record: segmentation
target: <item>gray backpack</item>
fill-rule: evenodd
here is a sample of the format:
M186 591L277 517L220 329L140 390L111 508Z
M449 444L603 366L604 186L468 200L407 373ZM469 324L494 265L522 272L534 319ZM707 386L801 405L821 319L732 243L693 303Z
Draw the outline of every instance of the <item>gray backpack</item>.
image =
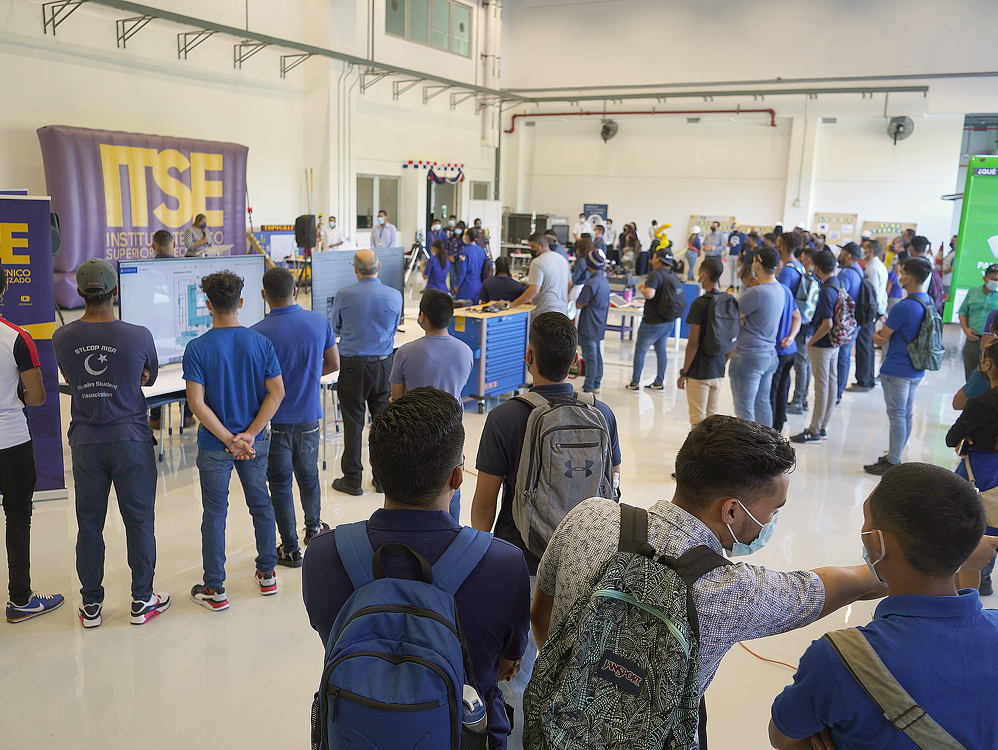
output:
M604 416L596 407L594 394L578 393L551 401L536 392L531 391L515 398L532 406L527 423L516 480L512 509L514 521L528 550L538 557L542 556L555 529L568 512L585 499L596 496L614 499L610 434Z

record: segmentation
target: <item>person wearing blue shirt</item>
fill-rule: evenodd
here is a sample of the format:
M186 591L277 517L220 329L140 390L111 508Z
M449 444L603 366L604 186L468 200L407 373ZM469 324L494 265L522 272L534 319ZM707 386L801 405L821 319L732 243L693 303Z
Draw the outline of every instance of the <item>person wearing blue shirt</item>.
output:
M426 289L435 289L449 294L447 280L451 265L445 249L445 242L440 239L435 239L431 247L431 258L423 261L421 271L426 281Z
M909 463L890 469L864 503L860 541L867 564L883 584L886 597L877 607L873 621L858 629L891 674L919 707L965 748L998 748L998 715L993 711L994 676L998 670L998 612L983 608L977 590L957 588L957 570L977 571L993 550L997 537L984 537L985 514L981 498L973 485L945 468L919 463ZM768 734L773 747L781 750L832 746L840 750L906 750L917 745L889 721L825 637L814 641L803 655L793 681L773 702ZM932 742L921 747L940 747Z
M427 234L426 243L426 249L427 255L434 255L431 251L434 242L438 240L446 244L446 242L448 235L446 230L442 229L441 222L437 219L433 219L430 230Z
M786 297L778 328L776 343L776 350L778 361L777 368L773 376L771 391L771 399L774 429L782 431L786 418L791 375L798 351L796 337L801 327L801 315L794 296L786 285L779 284Z
M295 373L285 384L285 396L272 420L267 476L281 543L277 550L278 564L290 567L300 567L302 558L298 540L292 490L292 477L297 479L305 522L304 541L305 546L316 535L329 527L320 520L320 490L318 468L318 450L322 412L320 400L320 378L339 369L339 354L329 321L322 313L304 310L294 302L294 276L284 268L273 268L264 273L262 294L270 308L270 315L250 329L265 335L274 346L282 372Z
M459 255L459 263L460 269L455 283L454 294L455 299L469 300L474 304L478 303L482 282L482 273L486 263L490 262L481 246L475 240L474 232L471 228L465 231L465 244Z
M859 260L863 257L863 251L854 243L847 243L840 254L839 259L840 270L838 276L843 289L847 292L854 302L858 301L864 275L863 271L859 264ZM840 401L847 385L851 363L851 355L853 346L859 333L859 326L856 332L851 340L845 343L839 348L837 366L837 380L836 405Z
M959 309L960 324L966 337L963 353L965 377L969 378L970 374L976 366L980 356L981 344L981 336L985 331L985 321L989 313L998 307L998 264L991 264L984 271L982 284L969 289Z
M879 476L900 462L902 452L913 428L913 406L916 391L925 371L914 367L907 346L917 338L925 315L924 303L932 305L932 299L926 294L932 268L919 258L911 258L902 265L899 279L908 296L891 310L882 329L874 334L874 342L887 350L881 369L880 375L890 427L888 452L873 464L864 466L865 472Z
M338 336L341 367L337 388L344 428L344 449L341 461L342 477L334 479L331 485L334 490L356 496L363 495L362 437L367 407L375 417L388 405L391 391L389 377L391 373L395 334L401 321L403 303L400 291L382 284L378 276L381 265L374 250L360 250L354 256L354 267L357 283L341 288L335 296L331 317L333 332ZM375 491L380 491L378 481L374 478Z
M503 301L512 302L521 296L525 290L522 283L512 277L510 273L510 262L508 257L500 256L495 261L495 275L486 279L482 284L479 298L481 303L487 303L495 301Z
M216 613L229 607L223 584L225 580L225 530L231 472L235 466L254 525L256 548L256 582L263 596L277 593L275 515L266 484L270 436L266 429L285 395L281 368L272 342L260 333L241 327L238 318L244 279L226 270L203 277L201 284L212 319L212 329L188 344L183 355L183 374L188 402L200 423L197 458L203 506L202 535L203 583L192 587L191 600Z
M603 225L597 225L594 229L594 235L592 242L594 247L602 251L603 255L606 256L607 252L607 246L604 237L605 229Z
M585 369L585 379L582 392L591 393L600 388L603 371L603 361L600 347L605 335L609 305L609 284L602 270L606 262L606 255L600 250L594 247L584 259L590 275L576 302L576 306L579 311L578 326L578 336Z
M775 240L775 246L780 254L783 265L777 277L779 282L789 289L794 299L799 311L805 309L796 300L801 283L816 284L817 280L811 275L813 270L813 250L808 249L806 253L801 252L802 238L798 233L785 233ZM797 350L793 364L795 385L793 394L785 408L787 414L803 414L807 408L807 396L812 375L810 362L807 355L807 342L813 330L813 323L809 317L806 321L802 313L801 325L795 340Z

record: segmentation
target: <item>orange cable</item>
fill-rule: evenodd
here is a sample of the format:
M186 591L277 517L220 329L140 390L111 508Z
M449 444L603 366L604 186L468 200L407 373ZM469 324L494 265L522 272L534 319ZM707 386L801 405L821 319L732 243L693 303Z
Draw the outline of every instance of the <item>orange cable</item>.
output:
M757 654L750 649L743 643L739 641L739 645L755 657L763 661L787 667L796 672L798 668L784 662L763 657Z

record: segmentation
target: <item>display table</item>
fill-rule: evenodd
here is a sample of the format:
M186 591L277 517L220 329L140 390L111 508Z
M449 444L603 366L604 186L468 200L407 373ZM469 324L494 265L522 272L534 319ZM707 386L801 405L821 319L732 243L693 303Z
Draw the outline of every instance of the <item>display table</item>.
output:
M448 329L451 334L471 347L474 357L474 366L461 395L478 400L478 413L484 413L488 399L517 390L526 383L526 368L524 357L527 346L530 317L529 313L535 308L531 304L493 313L483 312L481 306L457 309Z

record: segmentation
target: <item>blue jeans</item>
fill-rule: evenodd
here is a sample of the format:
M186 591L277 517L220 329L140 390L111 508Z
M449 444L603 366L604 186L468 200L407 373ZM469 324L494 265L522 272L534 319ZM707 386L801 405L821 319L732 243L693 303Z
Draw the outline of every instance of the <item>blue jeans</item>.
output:
M118 442L71 445L78 525L77 552L77 570L81 583L81 593L84 604L102 603L104 599L103 581L105 554L103 532L107 511L110 488L113 483L126 534L127 561L131 572L131 592L133 600L149 601L153 593L153 581L156 558L156 543L154 533L154 509L157 479L155 456L152 441L122 441Z
M901 455L912 430L913 406L916 390L922 378L908 378L881 374L881 380L890 427L889 434L889 450L887 456L888 461L894 464L900 463Z
M640 380L645 358L645 354L649 347L654 346L657 360L657 367L655 383L663 383L667 362L667 340L674 327L675 322L653 324L642 321L639 326L636 341L631 382L638 384Z
M770 426L773 422L771 397L772 381L778 365L778 357L774 348L767 351L755 352L735 352L729 361L728 368L736 416L740 418Z
M603 363L599 340L592 339L579 335L579 343L583 357L585 370L584 391L591 392L600 386L603 373Z
M841 399L845 389L848 384L852 353L852 349L861 329L857 328L853 338L839 347L837 366L837 385L836 400Z
M289 424L272 424L267 473L275 518L285 552L292 552L299 548L292 488L292 477L296 478L299 489L306 528L317 529L320 525L320 492L318 467L319 421L307 423Z
M253 521L257 548L256 570L266 573L274 571L277 560L274 510L266 485L269 451L269 440L259 440L255 442L256 456L251 459L237 461L226 451L199 449L196 463L199 471L203 507L202 534L202 551L204 571L204 584L211 589L222 588L225 578L225 529L228 506L228 493L231 474L234 464Z
M528 643L522 658L519 672L509 681L500 681L499 686L505 701L514 711L512 731L507 740L507 750L523 750L523 729L524 725L523 696L526 687L530 680L538 654L531 630L528 634ZM536 585L536 576L529 576L531 604Z
M694 268L698 259L698 253L688 250L686 250L685 255L687 262L687 279L690 281L694 281Z

